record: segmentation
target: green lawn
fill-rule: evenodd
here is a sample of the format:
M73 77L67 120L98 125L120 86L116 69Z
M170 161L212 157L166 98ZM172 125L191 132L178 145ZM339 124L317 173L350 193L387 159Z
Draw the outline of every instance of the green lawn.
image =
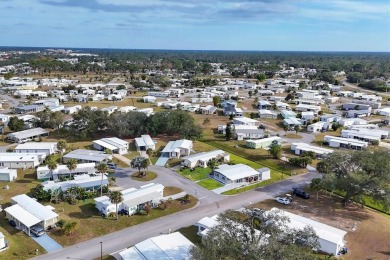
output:
M157 174L156 173L151 171L147 171L145 177L139 177L139 173L138 172L134 172L131 176L132 179L137 181L141 181L145 182L150 181L156 178L157 176Z
M195 169L194 167L194 171L189 171L191 170L187 168L181 171L182 170L177 170L178 173L193 181L196 181L208 178L208 176L211 171L211 169L207 167L207 168L196 167Z
M190 227L185 227L178 230L177 231L181 233L183 235L189 240L193 243L198 246L201 245L202 240L200 236L198 234L197 236L198 228L199 227L193 226L188 226Z
M207 179L204 179L196 183L199 185L209 190L212 190L223 186L222 184L213 179L209 179L211 178Z
M273 158L266 150L262 149L252 149L245 147L245 141L235 141L208 141L199 146L205 149L213 150L217 149L221 149L231 154L231 161L234 161L236 163L244 163L256 169L264 167L267 167L273 170L281 172L288 175L304 173L308 171L304 168L296 167L289 164L283 161ZM210 149L210 147L213 148L215 149Z
M237 194L257 188L264 186L269 185L276 182L280 181L286 178L287 178L287 176L278 172L272 171L271 169L271 179L260 182L250 185L235 189L223 192L222 194L225 195L233 195Z
M172 214L182 210L191 208L196 205L197 199L191 196L190 197L190 203L184 204L182 205L179 200L175 200L168 204L167 208L163 210L157 208L152 210L149 215L139 214L133 215L128 217L124 216L119 216L118 222L115 217L103 218L101 217L94 204L92 199L84 201L79 201L79 203L75 205L71 205L67 203L52 204L56 209L60 216L60 219L67 221L76 221L78 224L78 228L73 236L65 236L61 230L56 230L51 233L51 237L64 246L70 245L94 238L95 237L107 234L113 232L148 221Z

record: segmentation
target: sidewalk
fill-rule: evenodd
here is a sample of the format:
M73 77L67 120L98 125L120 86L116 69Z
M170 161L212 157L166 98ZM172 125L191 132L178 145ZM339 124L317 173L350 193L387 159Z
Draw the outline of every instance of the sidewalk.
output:
M114 157L119 160L130 166L130 161L131 163L130 159L127 158L122 155L118 154L112 154L113 156Z

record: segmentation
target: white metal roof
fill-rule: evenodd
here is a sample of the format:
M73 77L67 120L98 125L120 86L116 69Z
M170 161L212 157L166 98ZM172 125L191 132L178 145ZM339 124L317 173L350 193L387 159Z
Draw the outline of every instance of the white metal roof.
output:
M0 162L35 162L39 163L39 159L41 156L45 156L47 154L41 153L32 153L34 154L26 153L0 153Z
M331 141L346 144L350 144L356 146L361 146L365 147L368 146L368 142L362 141L356 139L348 138L338 137L326 135L325 137L324 135L324 141L330 142Z
M196 162L200 160L203 161L207 161L213 158L215 158L219 156L223 156L227 154L222 150L215 150L213 151L207 152L203 152L199 153L184 157L183 160L187 160L191 162Z
M279 214L289 217L290 221L288 225L292 228L302 229L306 226L309 226L313 228L319 238L336 244L342 242L347 232L343 230L336 228L308 218L301 216L282 210L275 208L273 208L269 211L274 212L279 212Z
M251 123L257 123L260 121L249 118L245 117L236 117L232 119L234 120L232 121L236 121L244 124Z
M277 136L274 136L270 137L261 139L251 140L253 139L249 139L245 142L257 143L255 144L260 143L267 142L272 141L270 142L274 141L278 141L283 139L282 138Z
M95 169L95 163L81 163L76 165L76 169L72 170L72 173L76 173L94 171ZM53 169L53 174L69 174L70 172L67 166L68 165L58 165L56 169L54 171ZM48 171L50 171L47 165L46 166L42 166L37 168L37 172Z
M25 226L30 227L35 225L42 221L42 220L38 218L23 208L17 204L16 204L5 209L6 212L15 218L20 222L24 224Z
M234 181L240 179L248 177L259 174L259 172L248 166L243 164L230 165L226 164L221 164L223 165L219 165L217 169L215 169L215 172L217 172L223 175L227 178Z
M132 252L131 256L135 256L134 252L136 252L145 259L150 260L158 259L165 260L179 260L188 259L190 255L189 254L190 249L195 245L185 237L179 232L175 232L170 234L162 235L150 238L139 243L132 247L133 249L128 251ZM126 250L121 252L121 256L125 255ZM122 258L132 260L135 258Z
M113 138L101 138L103 139L93 141L93 143L95 143L110 150L113 150L128 146L128 142L115 137L111 137Z
M41 128L32 128L34 129L30 129L21 131L8 134L8 136L13 138L20 139L24 139L32 137L39 135L47 134L49 133L45 130Z
M137 138L135 138L135 142L136 142L138 147L145 146L153 146L154 144L154 143L151 137L149 136L151 135L141 135L141 137Z
M309 152L313 152L317 154L322 155L326 154L333 153L333 150L312 145L305 143L297 142L299 143L292 143L291 145L291 149L293 150L298 149L302 151Z
M50 220L50 219L58 217L58 215L30 197L24 194L23 194L10 198L15 202L21 207L36 217L41 220Z
M98 161L103 161L111 158L113 157L109 154L105 154L104 152L91 150L90 150L79 149L72 151L62 157L67 158L71 158L79 160Z
M192 147L192 141L184 139L180 139L182 140L172 141L168 142L168 143L164 148L162 151L162 152L166 152L177 151L176 149L182 148L187 149L191 149Z
M55 190L60 188L63 191L65 191L72 187L77 187L88 188L102 185L106 185L109 183L107 178L104 174L103 176L103 180L102 181L102 176L92 176L92 177L87 174L83 174L85 175L76 175L74 176L74 180L65 181L61 182L47 181L42 183L44 191L45 190Z
M20 144L15 147L15 150L30 150L53 149L58 144L55 142L27 142L29 143Z

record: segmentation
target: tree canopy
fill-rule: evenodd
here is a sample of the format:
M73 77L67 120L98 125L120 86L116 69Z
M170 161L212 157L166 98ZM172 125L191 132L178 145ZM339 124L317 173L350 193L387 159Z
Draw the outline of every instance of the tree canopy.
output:
M252 213L248 210L248 214L244 214L233 211L228 211L222 214L218 218L218 224L209 230L202 240L203 245L198 247L193 247L190 253L194 260L206 259L210 260L229 259L245 260L270 259L315 259L315 256L311 253L312 248L319 248L317 236L312 228L306 227L302 230L292 229L288 227L288 219L277 212L266 212L263 210Z
M345 194L344 200L347 204L351 200L355 200L364 204L367 197L371 197L376 203L381 203L387 208L390 204L390 160L390 151L378 150L366 151L342 152L338 151L327 155L321 163L317 166L317 170L323 174L325 188L339 191Z

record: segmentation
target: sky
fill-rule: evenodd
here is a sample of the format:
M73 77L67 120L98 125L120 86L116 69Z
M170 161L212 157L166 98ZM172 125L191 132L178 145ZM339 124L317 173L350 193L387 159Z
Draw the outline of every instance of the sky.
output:
M241 50L286 51L377 51L390 52L390 0L177 0L0 0L0 46L58 47L79 48L165 49L194 50Z

